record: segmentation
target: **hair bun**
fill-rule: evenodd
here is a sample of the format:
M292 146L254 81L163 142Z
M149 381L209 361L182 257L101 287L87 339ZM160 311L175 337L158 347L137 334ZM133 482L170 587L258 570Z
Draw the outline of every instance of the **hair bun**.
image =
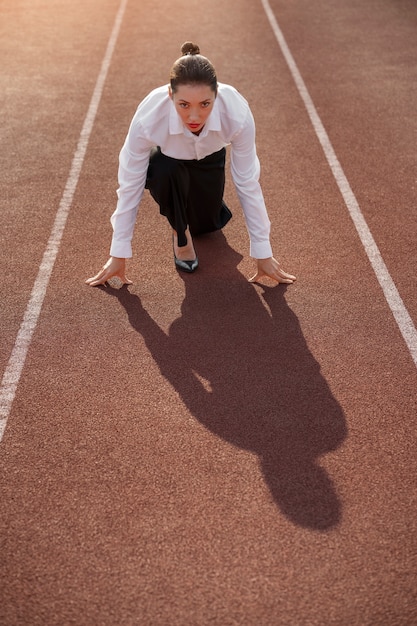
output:
M181 50L181 52L183 56L188 55L193 55L200 54L200 51L199 46L191 42L186 42L182 45Z

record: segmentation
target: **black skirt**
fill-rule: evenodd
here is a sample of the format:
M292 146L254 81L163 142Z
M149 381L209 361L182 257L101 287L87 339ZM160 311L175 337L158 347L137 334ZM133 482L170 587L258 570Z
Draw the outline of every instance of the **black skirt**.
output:
M167 218L172 228L176 230L178 237L178 244L181 248L187 244L185 233L187 226L193 236L210 232L223 228L232 216L230 211L223 200L225 180L225 164L226 152L225 148L200 160L179 160L164 155L159 147L152 150L147 174L146 187L160 207L160 213Z

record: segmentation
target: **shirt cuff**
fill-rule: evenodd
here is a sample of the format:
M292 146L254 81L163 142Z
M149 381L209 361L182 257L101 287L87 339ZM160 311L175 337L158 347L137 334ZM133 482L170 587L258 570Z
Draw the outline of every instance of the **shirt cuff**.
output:
M110 256L121 258L132 258L132 249L130 241L118 241L113 238L111 243L110 252Z
M258 242L254 242L250 241L250 256L256 259L262 259L269 258L273 256L272 249L271 245L269 241Z

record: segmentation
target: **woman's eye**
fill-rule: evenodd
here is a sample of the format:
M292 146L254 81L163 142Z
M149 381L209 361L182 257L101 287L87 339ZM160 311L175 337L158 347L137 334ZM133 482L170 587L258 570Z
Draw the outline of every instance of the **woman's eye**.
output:
M204 102L203 104L202 102L202 107L205 108L207 108L210 104L210 102Z
M188 107L188 104L186 103L179 103L179 105L181 108L185 108L184 109Z

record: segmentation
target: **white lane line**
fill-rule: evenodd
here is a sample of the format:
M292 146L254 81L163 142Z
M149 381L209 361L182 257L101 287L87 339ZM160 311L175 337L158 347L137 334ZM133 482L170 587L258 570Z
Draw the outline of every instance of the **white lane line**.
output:
M417 331L382 257L353 192L335 153L326 131L322 123L304 82L275 17L267 0L261 0L268 19L307 111L314 129L322 147L332 172L357 231L359 236L385 297L407 346L415 365L417 366Z
M32 337L36 327L53 268L59 249L65 226L79 178L103 90L128 0L121 0L95 87L79 138L77 147L73 157L71 168L50 235L18 334L1 383L0 394L0 441L2 440Z

